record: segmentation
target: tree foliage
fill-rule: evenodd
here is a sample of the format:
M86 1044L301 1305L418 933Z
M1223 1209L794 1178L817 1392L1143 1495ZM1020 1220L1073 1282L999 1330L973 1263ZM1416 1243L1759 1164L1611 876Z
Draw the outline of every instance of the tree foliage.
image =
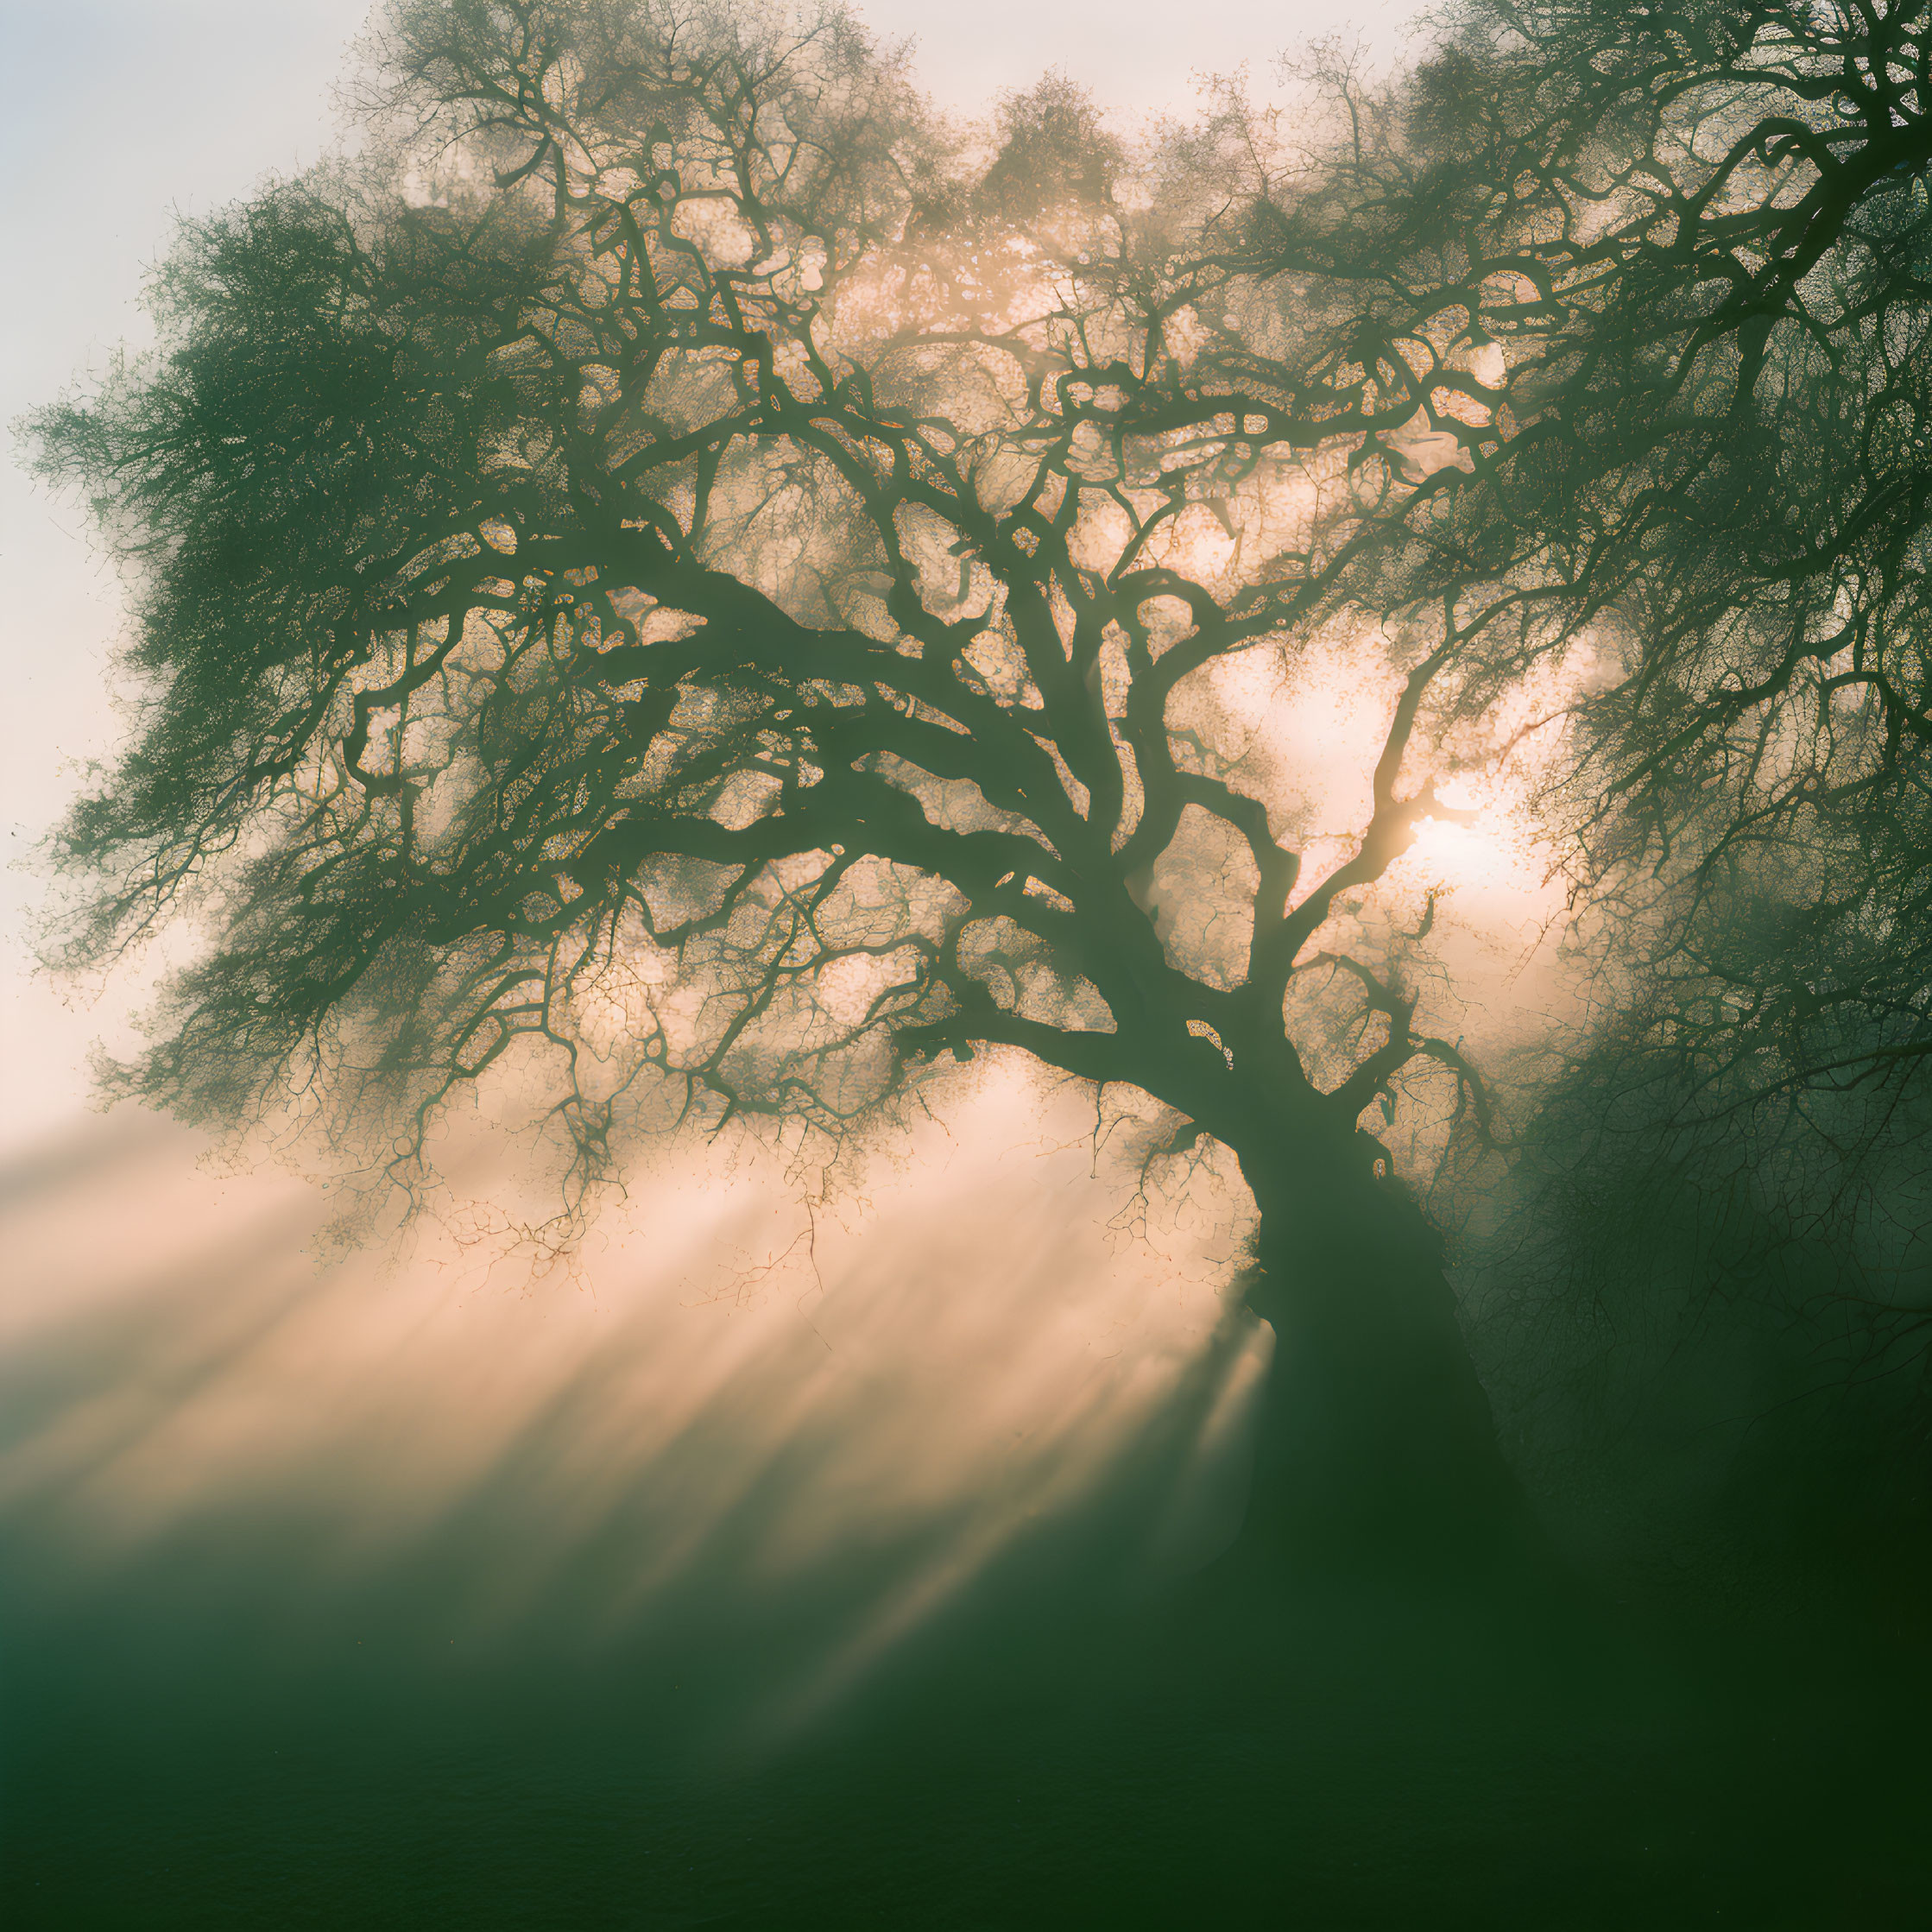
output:
M1133 206L1117 196L1125 152L1064 79L1005 102L989 164L935 123L886 52L840 9L407 1L382 41L393 158L360 174L305 177L187 230L159 281L162 353L41 421L49 470L82 478L140 578L136 670L149 696L133 748L62 835L68 860L98 881L74 934L82 957L122 944L195 881L212 882L219 944L179 982L161 1043L133 1078L150 1098L218 1111L279 1083L399 1104L419 1133L455 1086L534 1042L575 1142L594 1159L624 1105L671 1117L792 1109L836 1133L936 1057L1005 1045L1083 1080L1132 1083L1261 1166L1294 1157L1369 1178L1379 1154L1355 1121L1419 1058L1467 1076L1457 1048L1421 1029L1391 933L1342 953L1335 919L1442 805L1403 762L1454 638L1416 623L1392 633L1392 715L1365 832L1318 877L1282 841L1289 794L1226 717L1215 679L1247 653L1285 673L1349 596L1350 573L1414 494L1373 435L1411 411L1278 353L1215 361L1201 306L1245 304L1247 341L1299 341L1286 296L1200 251L1209 180L1186 155L1148 161ZM1341 975L1373 1024L1337 1062L1329 1028L1304 1054L1283 1017L1294 988Z

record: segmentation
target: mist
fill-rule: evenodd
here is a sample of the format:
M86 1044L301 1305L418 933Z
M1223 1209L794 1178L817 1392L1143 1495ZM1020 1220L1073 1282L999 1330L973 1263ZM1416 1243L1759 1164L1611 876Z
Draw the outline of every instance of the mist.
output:
M664 172L642 229L628 79L571 98L592 133L531 160L448 79L502 23L405 0L379 44L359 3L259 9L71 8L23 28L9 315L4 788L11 846L0 1100L0 1897L28 1925L1905 1924L1922 1891L1928 1415L1917 738L1861 703L1910 705L1904 616L1847 563L1836 591L1765 592L1758 496L1726 481L1642 561L1632 500L1748 469L1717 429L1706 466L1651 455L1642 384L1586 415L1584 330L1457 268L1430 223L1522 134L1493 110L1584 28L1380 9L856 8L762 71L786 131L748 119L743 173ZM166 470L231 402L245 430L286 222L352 263L372 313L429 292L493 350L436 364L407 434L259 541ZM479 496L375 540L394 456L457 395ZM665 336L634 392L609 342L551 396L515 358L542 304L594 284L577 322ZM1751 461L1843 507L1894 456L1789 408ZM502 454L547 408L628 491L622 516ZM331 433L360 395L293 280L294 402ZM541 3L622 75L633 13ZM313 577L338 571L269 672L281 584ZM742 55L783 9L696 9ZM416 264L474 217L476 282ZM760 320L687 352L720 290ZM628 249L661 266L636 294L598 262ZM1563 381L1582 432L1542 456Z

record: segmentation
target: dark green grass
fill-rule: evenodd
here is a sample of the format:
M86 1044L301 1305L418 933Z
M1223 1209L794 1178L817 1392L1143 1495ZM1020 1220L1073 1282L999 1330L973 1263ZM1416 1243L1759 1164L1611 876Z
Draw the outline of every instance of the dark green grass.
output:
M784 1747L747 1744L746 1714L812 1654L807 1625L829 1605L701 1602L598 1648L531 1625L491 1643L438 1635L450 1606L422 1575L316 1612L300 1645L287 1641L297 1607L245 1587L207 1554L85 1601L15 1582L6 1620L3 1859L7 1924L34 1927L1357 1926L1884 1928L1922 1923L1929 1877L1925 1702L1906 1643L1819 1573L1780 1593L1753 1580L1701 1592L1594 1577L1556 1588L1504 1578L1449 1588L1222 1577L1121 1613L1040 1563L984 1590Z

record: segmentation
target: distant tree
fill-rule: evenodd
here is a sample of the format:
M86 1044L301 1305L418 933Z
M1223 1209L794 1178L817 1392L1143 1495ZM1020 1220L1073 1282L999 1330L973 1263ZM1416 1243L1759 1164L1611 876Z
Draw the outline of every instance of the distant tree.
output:
M1063 75L1050 73L1031 91L1009 94L1001 103L998 121L1001 141L997 155L975 188L975 203L995 215L1026 222L1070 204L1096 209L1110 201L1126 161L1121 143L1108 133L1092 100Z

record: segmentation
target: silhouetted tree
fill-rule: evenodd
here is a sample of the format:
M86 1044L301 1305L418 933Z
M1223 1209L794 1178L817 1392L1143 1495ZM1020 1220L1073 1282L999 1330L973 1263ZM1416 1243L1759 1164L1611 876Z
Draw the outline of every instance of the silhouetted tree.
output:
M392 159L283 185L185 231L158 281L161 352L39 420L49 475L81 480L137 582L138 729L60 836L69 870L93 882L69 932L74 958L108 956L194 891L213 914L213 948L179 978L132 1091L202 1117L322 1090L361 1118L396 1120L405 1162L454 1090L515 1054L545 1079L588 1174L619 1123L791 1113L837 1135L938 1058L1011 1047L1069 1076L1140 1089L1171 1111L1171 1150L1207 1135L1233 1151L1260 1212L1253 1298L1279 1335L1253 1520L1258 1537L1327 1531L1443 1547L1513 1533L1518 1508L1428 1222L1361 1121L1413 1066L1441 1068L1462 1110L1482 1102L1460 1051L1419 1026L1405 938L1345 919L1439 805L1417 737L1443 682L1464 707L1482 702L1464 610L1413 554L1449 493L1413 420L1435 377L1483 410L1501 395L1481 373L1410 369L1378 297L1337 346L1335 300L1255 253L1331 219L1353 161L1281 217L1252 197L1228 247L1225 129L1176 149L1133 214L1114 197L1123 153L1062 81L1007 101L992 164L978 173L846 13L619 0L400 0L381 44ZM1241 653L1293 660L1343 621L1394 658L1395 698L1362 833L1329 870L1305 877L1270 774L1228 726L1215 679ZM1484 308L1472 287L1464 336L1541 321L1534 301ZM1417 119L1430 138L1487 97L1460 82ZM1337 981L1359 998L1352 1033L1318 995Z

